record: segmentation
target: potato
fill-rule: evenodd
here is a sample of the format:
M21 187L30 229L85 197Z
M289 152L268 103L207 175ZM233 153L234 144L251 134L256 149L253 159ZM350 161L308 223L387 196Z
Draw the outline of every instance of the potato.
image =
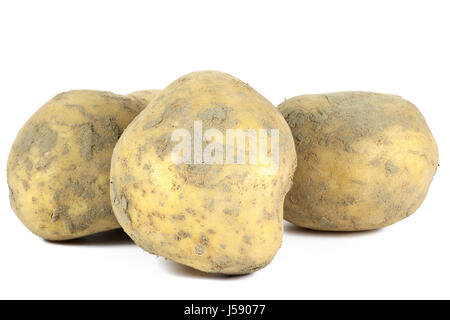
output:
M423 202L438 165L438 151L436 143L422 115L414 105L398 96L366 92L338 92L338 93L298 96L285 101L279 107L292 130L296 145L298 164L294 177L294 184L285 201L285 219L299 226L311 229L333 231L355 231L376 229L390 225L412 214Z
M114 212L121 226L136 243L145 250L205 272L228 274L246 274L264 267L271 261L281 244L283 229L282 207L284 197L290 186L296 162L295 148L291 133L283 117L272 104L246 84L227 74L211 71L189 73L170 84L127 128L114 149L111 168L111 196ZM250 141L244 145L223 138L228 129L261 130L267 133L266 144L270 161L259 158L255 161L250 161ZM188 142L188 148L178 154L177 145L186 139L173 139L181 131L193 135L193 144ZM230 146L228 155L231 161L231 152L245 154L248 161L233 164L225 158L224 146ZM279 152L271 145L277 139L273 132L278 132ZM177 163L177 155L191 157L193 157ZM213 141L207 138L207 132L216 134ZM203 130L200 134L196 134L199 122ZM209 153L207 148L214 145L218 148ZM216 161L210 161L209 155L217 155ZM279 169L275 164L279 155ZM197 147L203 148L203 153L199 153Z
M43 106L31 117L18 134L9 155L7 173L12 208L27 228L40 237L51 240L66 240L120 227L112 212L109 195L109 174L112 151L121 133L131 121L146 105L143 101L106 92L81 90L59 94Z
M131 97L136 99L139 100L140 103L146 106L161 92L161 90L149 89L150 90L146 90L136 91L126 95L129 97Z

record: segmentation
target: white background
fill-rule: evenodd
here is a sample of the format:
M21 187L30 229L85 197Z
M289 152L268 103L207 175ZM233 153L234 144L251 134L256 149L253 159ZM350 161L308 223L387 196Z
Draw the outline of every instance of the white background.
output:
M40 1L0 1L1 166L0 201L0 298L234 298L238 299L361 298L450 298L450 259L448 246L450 242L449 180L450 48L450 9L448 1L230 1ZM185 73L206 69L220 70L231 74L248 83L276 105L286 98L301 94L353 90L363 90L397 94L415 103L423 113L439 145L441 165L421 208L410 218L379 231L356 233L322 233L303 230L287 223L283 245L275 259L268 267L249 276L229 277L207 275L146 253L131 242L120 230L60 244L49 243L31 234L16 218L9 204L6 180L6 164L8 153L17 132L32 113L59 92L75 89L101 89L123 94L139 89L162 88Z

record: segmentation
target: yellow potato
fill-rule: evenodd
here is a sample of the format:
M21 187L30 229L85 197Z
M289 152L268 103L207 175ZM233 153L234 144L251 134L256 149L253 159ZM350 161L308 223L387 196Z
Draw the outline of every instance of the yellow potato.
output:
M129 94L126 95L129 97L131 97L136 99L139 100L140 103L146 106L162 91L160 90L150 89L148 90L142 90L133 92Z
M120 227L111 210L109 194L109 174L112 151L121 133L131 121L146 105L142 101L127 97L99 91L78 90L59 94L43 106L33 115L19 132L9 155L7 172L11 205L16 214L26 227L40 237L51 240L62 240L75 238Z
M412 214L423 202L438 165L438 151L436 143L422 115L414 105L398 96L365 92L340 92L338 93L299 96L290 99L281 104L279 108L292 130L296 145L298 164L294 177L294 184L285 201L285 219L299 226L311 229L333 231L354 231L375 229L390 225Z
M229 274L243 274L252 272L264 267L271 261L281 244L283 229L282 206L285 195L289 188L296 162L295 147L289 128L282 116L272 104L246 84L227 74L211 71L191 73L180 78L168 86L133 122L125 131L114 149L111 168L111 198L117 219L123 228L138 245L147 251L206 272ZM219 136L228 129L257 130L262 129L269 134L268 140L270 160L266 162L258 158L258 162L227 163L221 155L222 162L206 163L208 146L213 144L204 140L199 144L203 149L203 164L198 158L195 164L195 149L191 160L179 163L175 161L177 141L173 141L175 131L183 128L194 136L196 123L201 123L205 136L209 129L217 129L215 142L220 150L224 150L226 145L231 145L234 152L246 150L245 154L250 155L250 142L244 146L234 145L228 140L220 140ZM276 165L276 153L271 143L276 140L270 129L279 131L279 169ZM182 155L192 154L190 150Z

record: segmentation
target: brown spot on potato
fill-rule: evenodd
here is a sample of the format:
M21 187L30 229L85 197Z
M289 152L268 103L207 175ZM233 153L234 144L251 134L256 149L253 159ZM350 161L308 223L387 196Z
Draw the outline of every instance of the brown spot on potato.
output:
M46 153L42 155L36 163L34 167L37 169L35 170L41 170L46 169L49 165L56 157L57 156L54 156L52 157L50 152L46 152Z
M163 117L160 116L155 119L151 120L145 124L142 128L143 130L147 130L156 126L162 122L163 118Z
M65 186L66 189L69 188L74 192L74 194L80 197L87 199L91 199L95 198L96 194L93 190L92 184L96 181L97 178L95 176L84 173L82 173L79 178L79 179L74 181L70 178L66 179Z
M398 167L394 165L394 164L391 160L387 160L385 164L385 169L386 173L388 176L394 174L398 171Z
M27 181L23 180L22 181L22 185L26 192L27 190L28 192L29 186L29 185Z
M27 128L22 134L20 140L15 143L15 148L19 154L22 154L29 151L34 144L39 148L39 153L42 155L52 150L56 145L58 136L57 132L51 129L47 123L43 122L44 123L30 123Z
M124 194L123 193L120 199L120 203L119 212L124 220L126 224L130 225L131 223L131 219L128 213L128 200Z
M237 208L225 208L222 210L224 214L234 216L236 217L239 216L239 209Z
M154 141L154 146L155 150L161 159L163 159L165 156L170 150L169 146L170 142L170 135L168 134L164 134L162 135Z
M174 235L174 239L178 241L183 240L181 239L191 238L191 234L188 232L183 231L179 231L178 233Z
M205 250L204 246L200 244L199 244L195 246L194 250L195 254L200 256L204 254Z
M200 241L202 245L206 247L207 245L208 247L208 238L204 235L203 234L200 238Z
M81 149L81 156L85 161L89 161L93 159L93 155L94 151L98 151L103 150L107 147L113 146L117 141L120 135L120 130L119 126L115 123L112 117L108 117L101 121L94 122L99 126L100 134L95 129L94 123L85 123L79 126L79 136L78 141L80 145Z
M197 212L195 209L191 208L186 208L185 210L188 214L195 215L196 215L196 211Z
M80 126L80 135L79 142L81 146L81 155L82 159L88 161L92 160L93 156L93 152L94 140L95 139L94 134L93 125L89 123L87 123Z
M67 212L68 208L67 206L57 206L59 207L55 208L51 214L50 219L51 217L51 222L54 222L58 220L59 219L61 215L63 215Z
M215 106L217 107L208 108L203 111L198 113L197 115L200 120L202 120L205 127L218 127L222 124L227 120L228 115L233 109L227 106Z
M246 243L246 244L251 246L252 244L251 240L252 238L251 236L247 235L243 236L243 238L244 243Z

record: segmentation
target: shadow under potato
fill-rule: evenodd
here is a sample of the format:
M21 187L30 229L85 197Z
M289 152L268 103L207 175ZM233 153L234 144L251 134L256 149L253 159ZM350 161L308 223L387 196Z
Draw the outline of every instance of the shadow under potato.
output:
M107 246L130 245L135 245L133 241L129 237L122 229L117 229L113 230L107 231L75 239L62 241L58 241L44 240L47 242L54 244L60 245L83 246Z
M304 236L328 237L336 238L339 237L356 237L365 236L377 233L382 232L383 228L373 230L359 231L326 231L314 230L301 227L295 225L291 223L285 221L284 228L285 233L288 234Z
M235 280L240 279L251 276L253 274L235 275L230 275L215 273L209 273L203 272L182 264L167 259L163 262L166 263L169 271L176 275L184 277L199 278L215 280L225 280L223 281L231 280Z

